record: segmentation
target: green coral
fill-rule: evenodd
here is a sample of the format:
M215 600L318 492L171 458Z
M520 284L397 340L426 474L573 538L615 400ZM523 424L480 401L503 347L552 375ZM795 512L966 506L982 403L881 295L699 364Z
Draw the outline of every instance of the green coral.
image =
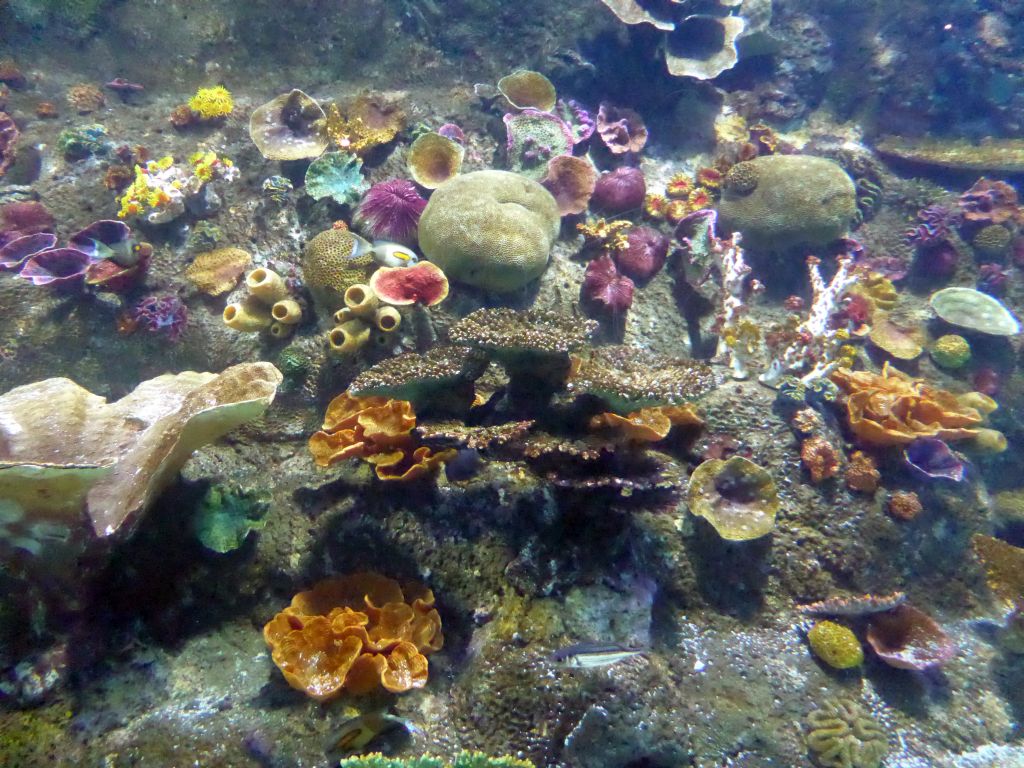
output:
M200 253L216 249L225 237L221 228L212 222L205 220L200 220L191 227L186 239L186 249L195 253Z
M282 391L293 391L303 385L313 367L313 363L307 354L299 347L291 344L279 353L275 366L280 370L284 377L281 387Z
M62 130L58 136L57 143L58 150L67 160L82 160L88 157L102 155L109 150L110 144L106 141L107 133L105 127L99 124L90 124Z
M822 768L878 768L888 751L888 741L885 731L857 702L849 699L841 698L827 701L819 708L808 715L807 744L815 763Z
M209 550L222 554L241 548L250 532L264 528L266 522L265 516L269 505L257 494L228 489L218 484L210 487L200 504L193 521L193 527L198 540Z
M351 154L340 152L326 152L310 164L305 176L305 189L307 194L317 200L327 197L342 205L356 202L369 185L362 175L362 160Z
M375 753L343 759L339 762L339 768L533 768L533 763L510 756L491 757L479 752L462 752L449 764L437 757L423 756L408 758L398 758L386 757L379 753Z
M746 182L734 187L731 182L725 185L719 207L719 230L729 233L742 232L744 246L755 250L780 251L802 244L813 246L822 245L844 236L857 216L857 194L852 180L839 164L823 158L799 155L770 155L741 163L740 180ZM756 178L756 186L749 189L749 178Z
M955 334L948 334L938 338L930 350L930 354L934 362L940 367L955 370L964 367L971 359L971 348L968 341L962 336Z
M997 224L992 224L982 228L976 233L971 242L973 247L982 257L996 259L1004 257L1010 249L1013 234L1004 226Z

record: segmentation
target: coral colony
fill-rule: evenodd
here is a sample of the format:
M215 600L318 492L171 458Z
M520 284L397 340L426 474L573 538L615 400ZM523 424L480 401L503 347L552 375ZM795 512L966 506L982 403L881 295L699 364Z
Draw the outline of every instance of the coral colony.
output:
M561 3L366 3L196 3L0 0L0 658L0 765L327 765L348 768L604 768L738 764L830 768L1024 766L1014 682L1024 676L1024 374L1022 370L1024 103L1016 94L1024 48L1020 1L901 0L898 4L758 0L571 0Z

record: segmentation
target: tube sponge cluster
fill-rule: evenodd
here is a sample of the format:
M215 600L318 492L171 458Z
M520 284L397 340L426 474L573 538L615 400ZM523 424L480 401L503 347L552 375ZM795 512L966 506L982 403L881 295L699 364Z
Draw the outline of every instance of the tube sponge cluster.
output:
M302 318L302 307L291 294L283 278L271 269L261 267L254 270L246 276L245 283L248 295L240 301L228 304L223 311L222 319L226 325L236 331L253 333L267 330L275 338L288 338Z

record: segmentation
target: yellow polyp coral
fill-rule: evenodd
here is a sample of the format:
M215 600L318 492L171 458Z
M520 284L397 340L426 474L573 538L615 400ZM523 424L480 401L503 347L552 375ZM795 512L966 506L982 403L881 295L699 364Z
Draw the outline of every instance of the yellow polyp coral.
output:
M358 573L320 581L312 590L297 593L289 605L265 625L263 633L274 661L290 685L319 701L329 700L344 692L363 694L382 688L394 694L425 686L428 675L427 654L439 650L444 645L440 619L431 590L421 585L404 585L375 573Z
M828 620L818 622L808 631L807 638L812 652L829 666L835 669L848 669L859 666L864 662L863 650L860 642L850 629L837 623Z
M892 446L905 445L919 437L935 437L949 441L975 437L983 418L983 413L962 398L904 374L886 363L880 374L839 368L830 376L845 394L845 407L850 428L861 443L874 446Z
M389 142L395 137L402 124L391 125L385 124L375 127L371 126L360 114L345 118L336 104L330 104L327 109L325 117L317 122L316 129L340 149L357 154L361 154Z
M203 120L213 120L225 117L232 112L234 105L232 95L223 85L207 88L199 88L195 94L188 100L188 108Z
M233 168L233 162L228 158L219 156L213 151L196 151L188 158L188 162L192 166L194 175L201 181L205 183L213 180L222 170Z
M316 463L322 467L328 467L340 461L351 458L361 458L374 466L376 475L380 480L395 481L408 481L431 473L455 455L455 450L435 452L424 446L418 446L411 433L416 424L416 418L411 403L401 400L392 400L381 397L354 397L346 392L334 399L328 407L322 429L309 438L309 449Z
M615 252L627 250L629 246L627 236L628 232L632 226L632 222L625 220L607 220L602 218L588 223L581 223L577 225L577 230L584 238L586 247L600 250L604 252Z

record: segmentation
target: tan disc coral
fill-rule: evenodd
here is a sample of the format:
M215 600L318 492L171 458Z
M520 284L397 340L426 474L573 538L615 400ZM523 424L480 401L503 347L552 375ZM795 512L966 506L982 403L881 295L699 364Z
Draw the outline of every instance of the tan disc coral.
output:
M440 649L443 644L440 616L434 607L434 596L428 588L414 584L403 587L397 582L374 573L359 573L324 580L308 591L298 593L289 605L264 626L264 637L271 649L272 658L290 685L319 701L327 701L345 691L355 694L368 693L381 687L392 693L423 687L427 683L428 669L426 655Z
M325 114L317 102L301 90L294 89L288 93L283 94L254 110L250 118L249 129L250 137L262 155L269 160L296 160L314 158L323 153L329 145L329 138L315 127L317 121L325 119Z
M272 401L283 376L270 362L237 364L220 374L188 372L163 375L145 382L113 404L62 377L18 387L0 397L0 506L27 529L38 523L57 523L79 536L100 537L126 533L191 456L192 452L264 413Z
M713 459L704 462L695 469L690 479L688 494L688 503L692 513L707 520L724 540L743 541L759 538L774 530L779 503L775 484L770 474L760 466L742 457L734 456L726 461Z
M559 233L561 217L555 199L538 183L511 172L489 170L470 173L452 179L436 189L422 215L419 224L419 242L425 257L439 266L450 279L495 292L507 292L520 289L541 275L547 266L550 250Z

